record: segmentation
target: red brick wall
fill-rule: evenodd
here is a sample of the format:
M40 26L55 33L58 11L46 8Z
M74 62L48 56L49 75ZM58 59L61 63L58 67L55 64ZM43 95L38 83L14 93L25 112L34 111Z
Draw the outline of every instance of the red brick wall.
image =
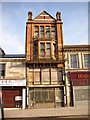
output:
M72 81L72 85L75 86L83 86L90 85L90 72L71 72L70 75L70 80Z

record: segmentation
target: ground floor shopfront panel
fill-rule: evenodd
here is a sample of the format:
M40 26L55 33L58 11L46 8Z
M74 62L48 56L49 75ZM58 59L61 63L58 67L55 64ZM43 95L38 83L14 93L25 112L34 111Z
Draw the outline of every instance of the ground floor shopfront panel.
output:
M4 108L21 108L25 109L26 105L26 80L0 80L0 84L1 90L0 89L1 94L0 92L1 96L1 100Z
M22 94L22 89L16 88L15 88L11 89L13 88L9 89L11 88L5 89L6 88L2 89L2 99L3 107L6 108L11 108L18 107L22 107L22 98L21 100Z
M39 88L29 88L29 90L28 95L29 93L28 98L28 107L31 108L51 108L64 106L64 88L62 87L57 88L53 87L55 88L51 87L53 88L47 87L48 88L42 87L43 88L37 87Z
M70 79L71 83L70 81L71 85L71 102L72 102L74 106L78 106L87 105L88 107L88 86L90 82L89 83L90 79L90 73L89 75L90 72L71 72L70 75Z

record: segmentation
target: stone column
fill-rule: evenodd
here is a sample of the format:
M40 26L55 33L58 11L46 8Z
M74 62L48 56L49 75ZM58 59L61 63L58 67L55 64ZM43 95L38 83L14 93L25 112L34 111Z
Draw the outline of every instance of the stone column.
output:
M26 105L26 89L24 87L22 90L22 109L25 109Z
M67 71L66 76L66 97L67 107L71 106L70 105L70 91L69 78L69 73Z

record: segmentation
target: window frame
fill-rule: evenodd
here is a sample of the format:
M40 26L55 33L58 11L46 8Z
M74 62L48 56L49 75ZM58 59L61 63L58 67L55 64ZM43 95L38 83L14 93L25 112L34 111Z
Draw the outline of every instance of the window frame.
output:
M39 36L39 27L40 26L34 26L34 38L38 38ZM37 27L38 29L38 30L35 30L35 27ZM35 33L38 33L36 36L35 37Z
M89 67L85 66L85 62L84 55L90 55L90 53L83 53L83 67L86 69L90 68L89 64L89 60L88 62L89 58L88 58L87 62L88 66Z
M48 41L44 42L40 42L40 49L39 47L40 51L40 58L51 58L51 42L46 42ZM43 56L41 56L41 45L42 43L45 44L45 55ZM47 56L47 46L46 48L47 44L50 44L50 56Z
M51 57L51 47L51 42L46 42L46 57ZM50 55L47 55L48 51L47 53L47 50L50 50ZM50 47L47 48L47 43L48 45L49 43Z
M46 38L50 38L50 26L45 26L45 36ZM47 27L49 27L49 30L46 30ZM46 34L49 33L49 36Z
M43 38L44 36L44 26L40 26L40 38ZM41 27L43 27L43 30L41 30ZM43 36L41 35L43 32Z
M34 43L34 58L37 58L38 56L38 43ZM37 48L36 50L35 44L37 47ZM37 51L37 54L36 52Z
M40 57L44 57L45 57L45 42L40 42L40 49L39 47L40 51ZM42 50L44 50L44 55L44 56L41 55L41 50L41 44L44 44L44 49L43 48Z
M78 53L71 53L69 57L70 65L71 70L72 69L76 69L79 68L79 58ZM71 60L71 55L77 55L77 67L72 67L72 66L71 63L72 65ZM75 60L74 61L75 63ZM73 66L74 66L74 65L73 64Z
M56 38L56 30L52 30L52 27L56 28L54 27L56 26L51 26L51 38L55 38ZM55 36L53 37L52 34L53 33L55 33Z

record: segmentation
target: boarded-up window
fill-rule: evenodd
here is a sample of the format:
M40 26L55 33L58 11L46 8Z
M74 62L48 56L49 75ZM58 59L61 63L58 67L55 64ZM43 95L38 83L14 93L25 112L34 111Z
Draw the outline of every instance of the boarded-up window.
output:
M44 83L48 84L50 80L49 69L50 68L45 69L42 69L41 75L42 75L41 79L42 77L42 84L46 84Z
M55 68L51 68L51 81L53 82L57 82L58 78L57 73L57 69Z
M31 71L30 69L29 73L28 84L28 85L33 84L33 70Z
M62 82L63 80L63 74L61 70L58 70L58 81Z
M34 69L34 84L40 84L40 69Z
M55 95L56 102L63 102L63 88L59 89L60 88L56 88L55 93L56 97Z
M79 89L77 90L75 90L75 101L79 101L88 100L88 89L81 89L83 90Z

